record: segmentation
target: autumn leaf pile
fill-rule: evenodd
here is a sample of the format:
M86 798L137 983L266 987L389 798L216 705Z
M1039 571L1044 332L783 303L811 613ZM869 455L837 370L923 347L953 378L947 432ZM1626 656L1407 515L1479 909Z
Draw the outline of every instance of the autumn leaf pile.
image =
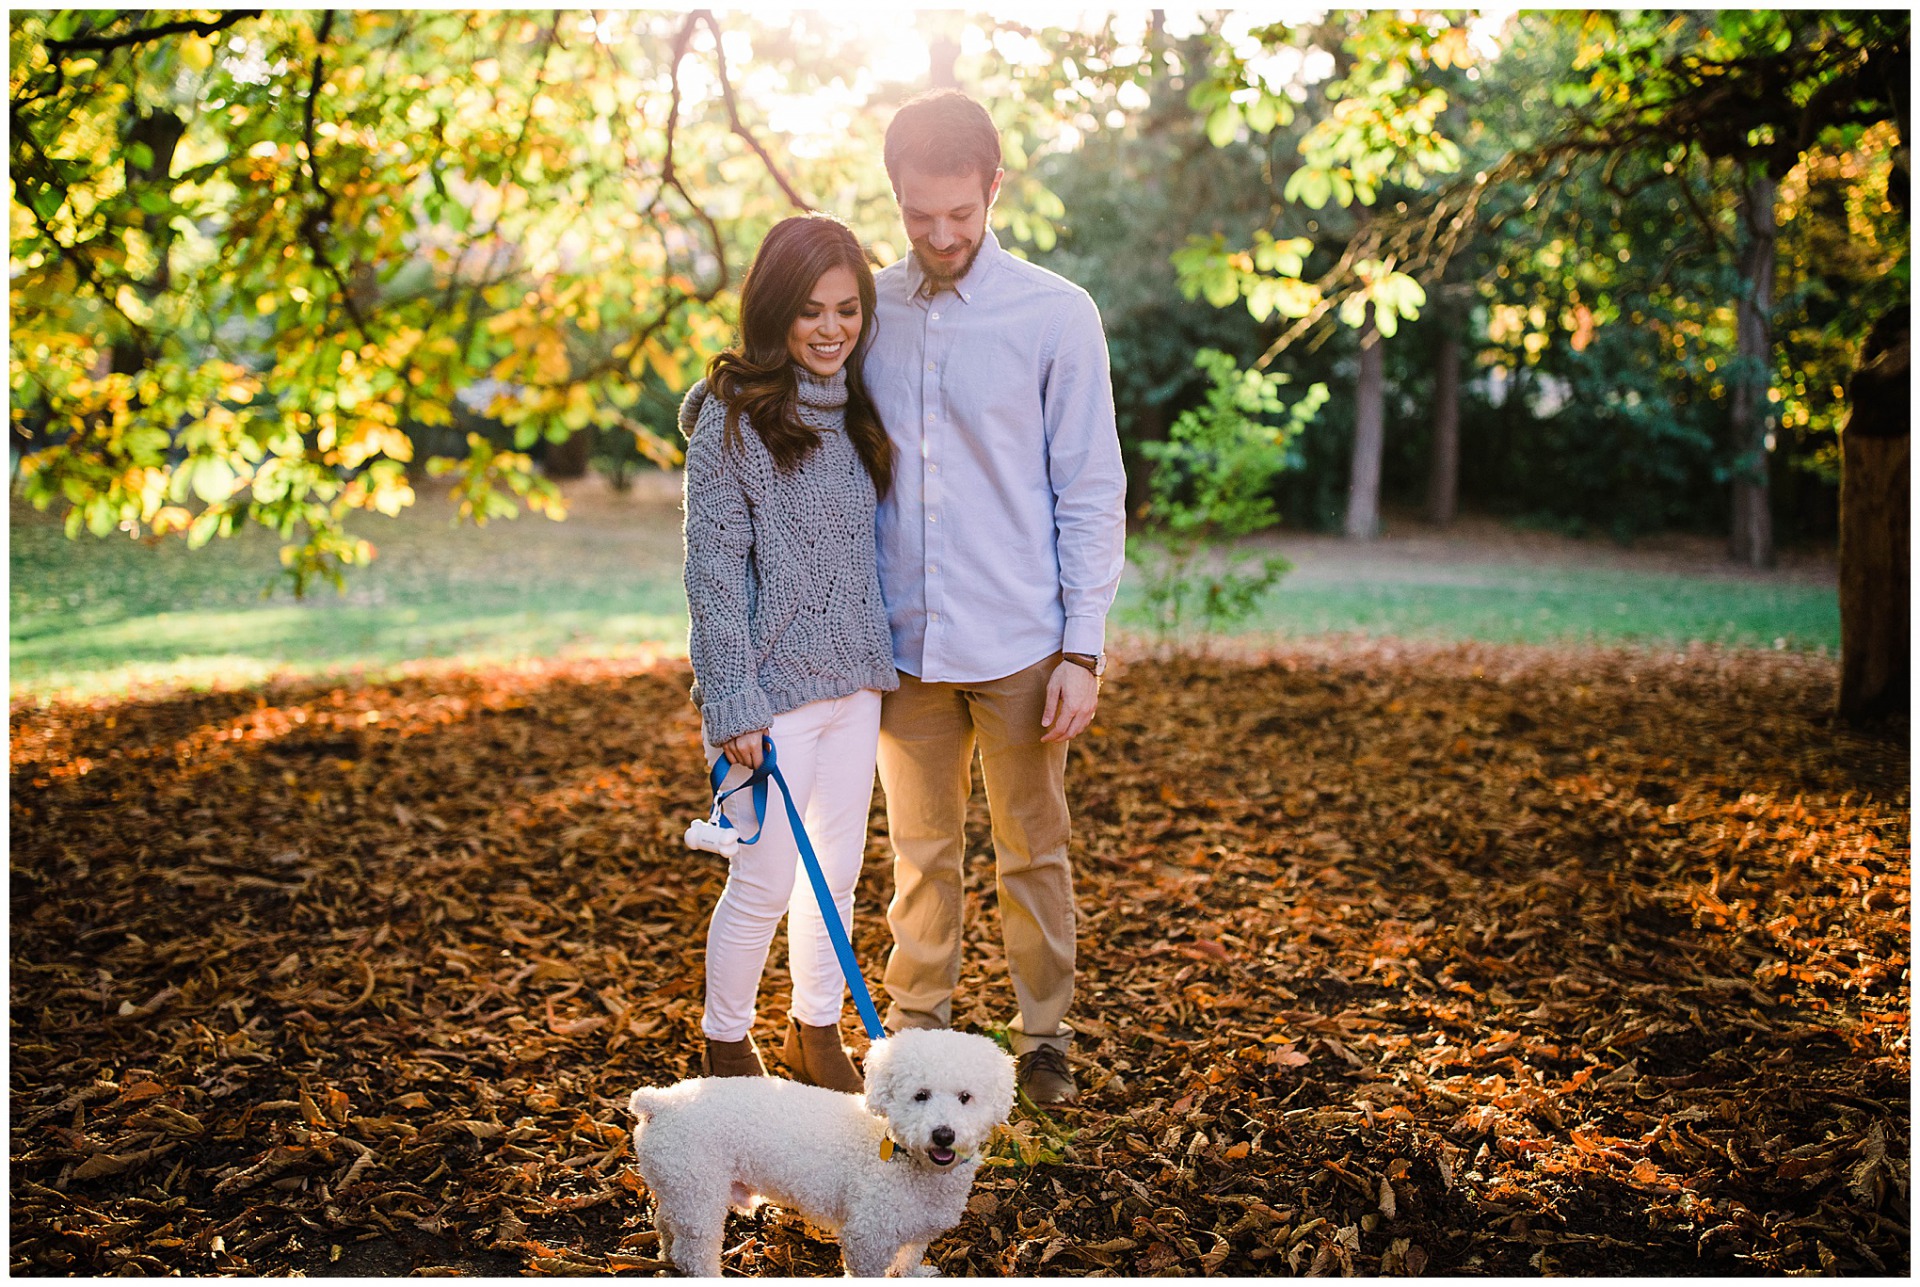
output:
M930 1250L948 1274L1908 1273L1909 758L1907 725L1852 730L1829 719L1832 662L1770 654L1319 645L1250 660L1139 662L1118 674L1071 764L1081 919L1080 1108L1017 1113L976 1186L965 1221ZM398 679L13 709L11 732L11 1269L23 1274L659 1273L623 1106L630 1089L690 1074L697 1042L702 932L724 870L678 842L705 789L683 663L423 671ZM957 1016L984 1031L1009 1018L984 816L969 830L969 946ZM788 1213L766 1206L729 1226L729 1273L837 1274L837 1248ZM877 986L889 884L878 794L855 943ZM763 994L760 1044L776 1049L787 979L778 939Z

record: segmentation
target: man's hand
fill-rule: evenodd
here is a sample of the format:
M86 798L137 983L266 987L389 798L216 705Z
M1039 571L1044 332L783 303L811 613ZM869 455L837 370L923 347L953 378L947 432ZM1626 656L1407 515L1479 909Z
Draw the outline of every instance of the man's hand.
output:
M754 771L760 767L763 757L763 738L767 730L757 730L736 737L723 744L723 751L727 759L735 765L742 765Z
M1080 734L1089 726L1097 709L1099 696L1099 681L1089 670L1073 662L1061 661L1053 671L1048 684L1041 724L1049 730L1041 738L1042 742L1066 741Z

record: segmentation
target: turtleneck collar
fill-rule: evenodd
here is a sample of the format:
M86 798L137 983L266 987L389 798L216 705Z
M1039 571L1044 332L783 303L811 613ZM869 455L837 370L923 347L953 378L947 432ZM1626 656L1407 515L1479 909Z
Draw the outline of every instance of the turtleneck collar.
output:
M828 409L846 406L848 399L847 372L844 364L829 377L823 378L795 362L797 394L801 403L807 406Z

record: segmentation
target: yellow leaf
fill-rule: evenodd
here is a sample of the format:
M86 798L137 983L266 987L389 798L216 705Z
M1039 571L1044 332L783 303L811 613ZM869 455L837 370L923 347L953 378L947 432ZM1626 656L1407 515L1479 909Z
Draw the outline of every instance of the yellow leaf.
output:
M416 499L413 489L403 483L397 486L382 486L376 489L371 497L373 506L378 511L391 517L396 516Z
M213 49L211 43L204 37L189 34L183 37L178 47L181 61L195 70L206 71L213 63Z
M669 350L659 343L649 340L645 347L645 356L656 373L671 387L677 388L681 386L683 375L681 365Z
M572 371L563 344L550 340L537 346L535 351L536 369L541 379L546 383L557 384L566 380Z
M593 400L587 387L583 385L575 385L568 391L562 417L563 422L571 430L579 431L587 426L593 411Z

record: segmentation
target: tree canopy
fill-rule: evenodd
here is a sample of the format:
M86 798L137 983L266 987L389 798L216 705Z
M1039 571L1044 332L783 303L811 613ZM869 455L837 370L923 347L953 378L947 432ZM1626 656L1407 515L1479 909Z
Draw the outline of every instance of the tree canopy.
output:
M1362 211L1329 244L1258 230L1249 245L1199 235L1181 255L1183 287L1223 306L1240 299L1257 320L1273 313L1291 320L1260 357L1262 366L1331 318L1391 333L1426 303L1421 284L1441 282L1456 254L1477 260L1486 339L1501 347L1516 339L1520 366L1537 365L1558 333L1584 351L1603 325L1673 316L1660 347L1609 345L1609 358L1657 371L1620 406L1670 407L1686 395L1688 358L1710 378L1698 381L1711 419L1727 423L1717 465L1734 484L1735 552L1758 563L1771 557L1767 463L1779 443L1780 409L1797 425L1828 425L1847 364L1876 316L1907 304L1911 279L1904 243L1909 19L1903 14L1776 11L1682 14L1636 11L1526 15L1501 34L1499 59L1476 57L1475 32L1438 14L1368 13L1312 29L1280 25L1251 32L1251 48L1217 63L1214 80L1193 94L1220 143L1238 126L1277 133L1293 119L1298 86L1269 84L1264 71L1281 54L1326 48L1345 74L1325 84L1326 106L1290 143L1297 156L1275 206L1334 204ZM1833 241L1831 209L1806 209L1839 155L1848 181L1847 256L1863 270L1848 308L1805 312L1825 269L1801 259L1787 301L1800 311L1792 351L1774 344L1778 225L1807 212L1801 229ZM1805 358L1811 346L1830 364L1809 390Z
M66 509L70 530L209 539L255 521L278 530L296 589L370 557L347 516L404 507L421 472L443 474L474 519L565 504L531 455L576 433L623 440L662 463L678 451L663 409L730 334L739 273L766 226L803 207L846 216L883 264L903 252L878 154L891 108L930 82L958 82L990 106L1001 129L1010 177L994 218L1010 245L1083 280L1107 309L1132 459L1205 393L1191 355L1209 346L1331 389L1326 412L1295 448L1323 498L1353 398L1335 372L1365 332L1383 337L1391 420L1422 395L1440 332L1470 344L1479 485L1619 514L1623 497L1647 499L1629 527L1694 515L1699 480L1737 483L1773 454L1830 479L1846 374L1873 318L1907 301L1904 14L1524 14L1504 24L1429 11L1332 13L1303 26L1226 14L1105 20L1083 30L936 12L885 28L805 10L771 21L734 13L251 11L22 12L11 16L12 402L27 497ZM1763 273L1752 214L1771 211L1778 274ZM1387 478L1405 474L1415 438L1388 440ZM1757 308L1754 283L1779 276L1777 298Z
M684 383L690 357L715 347L728 325L714 308L742 271L739 247L843 173L841 148L769 148L738 84L759 74L728 61L729 35L710 14L494 14L341 10L177 18L162 14L15 14L12 24L14 414L45 443L28 460L29 495L70 502L72 528L185 531L197 543L251 518L280 530L296 585L368 557L340 524L357 507L392 512L410 501L411 430L450 422L455 394L470 392L515 434L514 451L471 437L465 454L436 461L476 519L512 511L512 495L551 512L559 493L532 471L524 449L592 425L628 431L656 457L673 457L671 442L627 414L648 378ZM779 61L788 87L802 93L825 79L802 20Z

